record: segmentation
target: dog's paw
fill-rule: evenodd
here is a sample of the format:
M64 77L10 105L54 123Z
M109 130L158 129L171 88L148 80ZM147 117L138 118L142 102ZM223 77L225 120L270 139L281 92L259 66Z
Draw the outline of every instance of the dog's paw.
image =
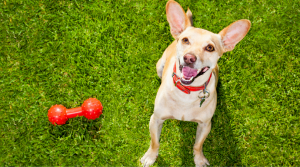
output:
M155 162L158 155L159 154L155 152L150 150L150 148L141 159L140 161L143 165L144 167L148 167L154 163Z
M208 160L206 159L204 155L199 155L199 154L194 157L195 166L197 167L201 167L210 165Z

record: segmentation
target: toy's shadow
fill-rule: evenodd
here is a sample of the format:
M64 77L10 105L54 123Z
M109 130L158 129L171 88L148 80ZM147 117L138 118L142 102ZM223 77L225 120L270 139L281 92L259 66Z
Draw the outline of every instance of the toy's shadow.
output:
M88 140L93 139L97 139L101 138L97 131L99 131L102 126L100 121L98 120L89 120L85 118L79 117L75 117L77 118L73 118L67 121L67 123L63 125L52 126L52 127L49 131L50 134L56 138L75 138L77 133L79 134ZM76 131L76 133L73 132Z

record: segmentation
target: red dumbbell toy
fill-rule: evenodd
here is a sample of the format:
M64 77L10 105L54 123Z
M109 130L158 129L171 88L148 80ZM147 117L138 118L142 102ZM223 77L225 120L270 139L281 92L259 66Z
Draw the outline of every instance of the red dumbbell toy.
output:
M62 125L66 123L66 122L69 118L73 118L77 116L84 116L88 119L93 119L93 120L99 117L102 113L103 106L102 105L100 101L95 98L90 98L86 100L85 100L81 107L74 108L70 109L65 109L67 108L62 105L55 105L51 107L48 111L48 117L50 122L54 125L59 124L57 125Z

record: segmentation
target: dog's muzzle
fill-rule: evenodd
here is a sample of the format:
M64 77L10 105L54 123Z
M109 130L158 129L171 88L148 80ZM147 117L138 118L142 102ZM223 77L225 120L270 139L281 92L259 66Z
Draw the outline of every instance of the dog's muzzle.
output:
M201 69L195 69L188 66L185 66L181 65L180 64L179 69L181 73L180 80L181 78L181 83L186 84L184 85L188 85L191 84L194 80L196 78L201 75L202 75L211 68L208 66L204 67Z

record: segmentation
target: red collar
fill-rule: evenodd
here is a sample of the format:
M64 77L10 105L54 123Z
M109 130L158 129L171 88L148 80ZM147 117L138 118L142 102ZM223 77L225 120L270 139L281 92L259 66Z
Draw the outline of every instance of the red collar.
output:
M183 92L187 94L190 94L191 91L199 91L205 89L205 84L208 85L209 82L211 78L212 74L213 73L211 73L209 78L207 82L206 81L204 85L197 87L188 86L184 86L180 81L180 79L176 74L176 62L173 69L173 81L176 87Z

